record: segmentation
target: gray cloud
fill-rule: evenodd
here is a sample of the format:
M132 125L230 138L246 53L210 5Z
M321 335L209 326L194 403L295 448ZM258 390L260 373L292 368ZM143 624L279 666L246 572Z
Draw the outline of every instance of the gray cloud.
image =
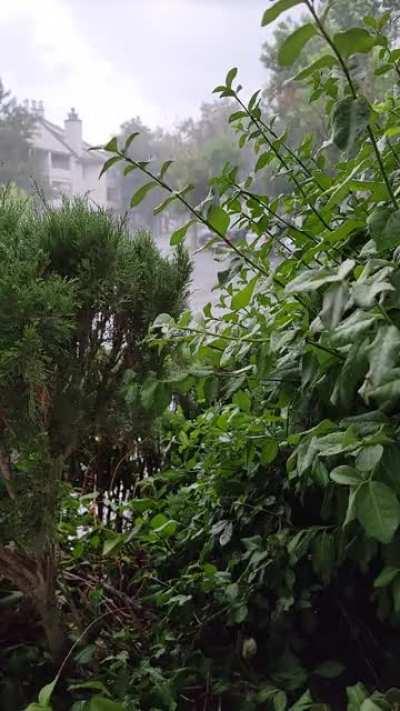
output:
M85 121L86 130L94 140L100 140L117 129L122 121L138 114L150 125L171 126L176 121L196 113L201 102L210 98L212 89L224 78L226 70L234 64L239 67L241 81L250 94L265 81L265 72L259 60L261 45L267 33L260 26L260 19L268 0L112 0L35 0L14 0L12 11L0 9L0 26L3 38L0 50L0 65L5 78L20 97L44 98L52 119L60 120L70 104L77 105Z

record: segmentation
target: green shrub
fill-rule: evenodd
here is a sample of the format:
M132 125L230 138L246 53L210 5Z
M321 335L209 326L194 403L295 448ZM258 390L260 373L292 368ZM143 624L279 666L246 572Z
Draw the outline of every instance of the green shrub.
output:
M154 344L158 349L174 347L180 370L171 371L168 383L192 415L186 418L182 409L165 414L165 439L169 449L169 467L151 480L129 506L135 512L134 531L125 535L127 557L142 549L146 562L132 577L142 600L158 615L150 634L107 637L114 661L102 674L120 702L131 709L350 709L398 709L398 631L400 608L399 484L400 324L399 100L396 85L400 52L389 47L384 28L390 17L367 18L365 26L331 36L310 0L305 0L311 21L286 39L279 55L285 67L293 63L309 39L318 36L327 44L320 61L301 73L313 97L324 97L332 135L321 147L309 135L294 152L263 113L260 94L243 101L233 68L216 92L239 103L231 118L241 145L253 144L256 153L255 174L268 167L291 182L292 192L272 199L252 189L254 174L239 183L233 165L212 181L209 198L196 208L165 183L166 164L160 171L131 159L115 139L108 144L109 162L125 161L129 168L142 170L149 182L132 197L134 206L155 186L165 188L169 200L180 200L190 212L190 222L171 236L172 245L182 242L193 221L201 222L219 238L233 257L229 270L221 275L220 310L206 305L202 318L158 316L153 327ZM394 89L382 102L371 104L361 95L352 70L352 56L374 52L378 71L392 74ZM229 229L236 224L248 231L248 240L231 242ZM300 3L278 1L267 18Z

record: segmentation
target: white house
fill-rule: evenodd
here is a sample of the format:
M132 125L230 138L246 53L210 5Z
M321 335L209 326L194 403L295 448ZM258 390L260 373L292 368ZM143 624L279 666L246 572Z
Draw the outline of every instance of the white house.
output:
M43 102L32 102L31 109L36 118L36 130L32 140L33 147L38 160L40 173L41 173L56 197L86 196L95 205L105 208L116 208L116 202L115 189L110 185L106 173L99 181L99 174L106 158L104 154L99 151L89 151L90 144L83 140L82 131L82 123L73 107L70 111L62 127L56 125L45 118Z

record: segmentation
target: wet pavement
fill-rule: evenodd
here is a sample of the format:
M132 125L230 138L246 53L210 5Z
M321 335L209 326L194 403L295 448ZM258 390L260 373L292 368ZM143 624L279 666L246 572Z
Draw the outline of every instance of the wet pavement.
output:
M205 305L209 302L213 304L218 301L218 292L212 289L218 283L218 272L222 271L227 268L229 260L223 258L211 250L191 251L191 257L193 265L193 269L189 305L194 313L199 313ZM168 238L161 238L156 240L161 252L165 254L172 253L168 243Z

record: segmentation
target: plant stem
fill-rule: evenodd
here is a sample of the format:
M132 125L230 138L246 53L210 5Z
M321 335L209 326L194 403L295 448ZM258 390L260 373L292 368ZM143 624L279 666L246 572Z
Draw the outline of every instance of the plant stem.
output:
M286 142L282 142L282 144L288 153L298 164L302 168L306 175L314 181L320 190L324 192L324 188L319 182L317 178L313 175L311 171L307 166L302 159L297 156L296 154ZM263 127L270 132L273 137L277 140L279 140L278 134L267 124L260 118L260 122Z
M278 160L288 173L296 188L306 203L314 214L327 230L332 231L332 229L325 219L310 200L296 176L283 156L279 152L269 137L264 130L258 119L254 117L252 113L247 108L245 104L241 100L235 92L234 96L239 104L260 132L267 144L273 152Z
M334 53L338 60L348 83L353 99L357 99L357 92L353 83L350 72L340 52L334 42L325 28L323 23L319 17L314 6L310 0L304 0L306 5L313 17L316 24L322 35ZM398 209L398 204L384 166L374 134L370 124L368 124L367 131L375 153L381 173L388 190L392 202L395 208Z
M140 170L170 194L175 193L177 200L183 204L186 208L194 217L208 228L211 232L215 234L232 250L251 267L265 276L269 276L268 272L239 249L229 238L216 228L195 208L181 195L173 190L169 185L138 162L133 160L123 152L118 151L118 155L126 161Z
M374 149L375 153L380 169L382 175L386 184L392 203L397 210L399 206L392 187L386 172L379 149L372 129L370 125L368 125L367 129L372 144Z

